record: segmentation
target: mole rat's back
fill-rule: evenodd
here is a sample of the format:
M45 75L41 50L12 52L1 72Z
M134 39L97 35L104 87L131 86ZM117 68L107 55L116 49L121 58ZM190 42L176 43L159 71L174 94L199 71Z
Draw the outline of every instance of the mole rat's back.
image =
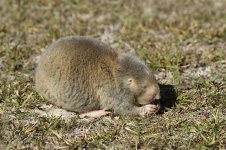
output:
M72 111L83 112L84 110L89 111L95 109L99 109L99 103L96 95L95 95L97 88L100 80L110 80L111 75L112 67L117 62L117 53L113 51L110 47L98 41L83 37L67 37L56 41L47 49L41 57L38 65L36 71L36 88L39 93L46 99L52 103L65 109Z

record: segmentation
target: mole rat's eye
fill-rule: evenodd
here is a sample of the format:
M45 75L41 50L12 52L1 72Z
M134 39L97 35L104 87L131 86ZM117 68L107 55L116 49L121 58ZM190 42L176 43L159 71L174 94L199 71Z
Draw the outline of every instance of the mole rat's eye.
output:
M146 85L143 85L142 88L145 89L149 86Z

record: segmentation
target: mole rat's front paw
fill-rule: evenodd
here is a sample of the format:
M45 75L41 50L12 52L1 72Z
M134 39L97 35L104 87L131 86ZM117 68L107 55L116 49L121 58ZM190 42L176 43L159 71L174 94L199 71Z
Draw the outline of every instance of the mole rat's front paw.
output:
M159 108L159 106L158 105L148 104L149 105L145 105L139 108L140 112L139 110L139 115L143 117L151 114L156 112Z

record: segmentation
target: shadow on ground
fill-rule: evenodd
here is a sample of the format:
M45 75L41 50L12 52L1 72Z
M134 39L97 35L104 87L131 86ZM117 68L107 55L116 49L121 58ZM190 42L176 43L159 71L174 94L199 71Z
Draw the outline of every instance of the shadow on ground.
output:
M158 114L162 114L166 111L168 111L165 109L173 107L176 105L177 96L177 92L174 86L172 85L166 85L160 84L159 87L160 87L160 91L161 99L159 100L160 102L161 107L158 113Z

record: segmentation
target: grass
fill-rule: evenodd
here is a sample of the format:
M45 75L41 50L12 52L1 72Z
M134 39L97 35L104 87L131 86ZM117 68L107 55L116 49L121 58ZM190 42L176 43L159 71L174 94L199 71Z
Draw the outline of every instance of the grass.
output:
M0 149L108 149L219 149L226 149L226 80L225 76L226 38L226 0L186 1L167 0L151 1L120 0L114 1L97 0L91 1L85 0L53 1L49 2L42 0L33 1L23 0L1 0L0 5L0 127ZM85 35L102 40L118 50L135 53L145 60L155 73L158 80L165 87L162 92L164 108L163 112L146 118L119 116L108 116L96 119L80 119L75 115L71 118L66 120L61 116L41 115L32 111L36 109L43 110L42 106L48 103L34 91L34 74L36 57L40 55L51 42L66 35Z

